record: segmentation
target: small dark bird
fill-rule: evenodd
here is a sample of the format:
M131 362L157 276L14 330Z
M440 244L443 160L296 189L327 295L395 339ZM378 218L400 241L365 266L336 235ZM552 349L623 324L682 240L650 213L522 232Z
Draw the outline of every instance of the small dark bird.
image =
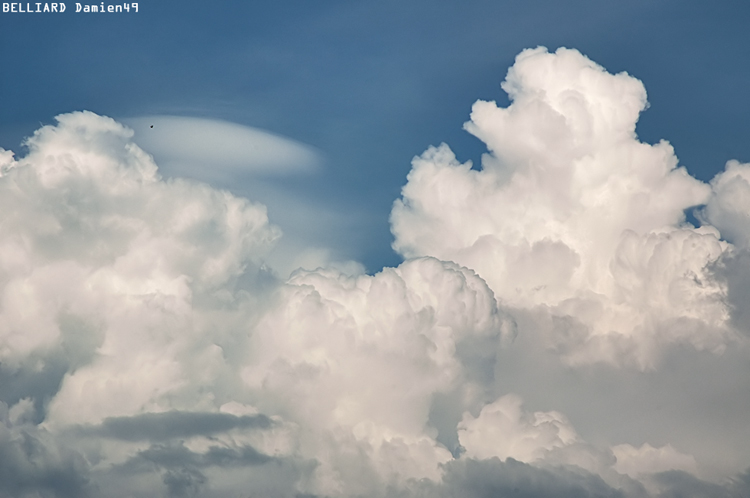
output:
M151 125L150 128L153 128L153 125Z

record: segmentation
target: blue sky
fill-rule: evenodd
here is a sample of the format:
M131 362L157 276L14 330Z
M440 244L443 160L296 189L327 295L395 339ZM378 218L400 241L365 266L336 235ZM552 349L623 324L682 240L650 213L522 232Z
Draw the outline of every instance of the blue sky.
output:
M576 48L612 72L626 71L645 82L651 106L637 124L641 140L652 143L664 138L673 144L682 163L697 177L708 181L730 159L749 160L750 100L744 87L750 73L750 50L744 31L750 13L744 2L659 1L610 1L328 2L143 2L138 13L114 16L75 15L73 3L63 15L4 15L1 20L0 56L6 71L1 83L0 146L17 151L19 141L59 113L85 109L117 118L163 114L221 119L264 129L316 147L325 157L321 173L301 181L286 178L284 188L303 198L358 216L338 243L345 256L363 261L371 272L400 260L391 250L387 215L410 167L410 160L430 145L449 142L460 160L478 161L485 146L460 128L476 99L508 101L499 85L517 53L536 46Z
M747 34L750 6L744 1L611 0L441 1L185 1L140 2L138 13L76 14L74 1L60 14L0 13L0 478L0 497L110 498L276 496L286 498L487 498L516 493L533 498L579 496L636 498L749 496L750 492L750 312L750 45Z

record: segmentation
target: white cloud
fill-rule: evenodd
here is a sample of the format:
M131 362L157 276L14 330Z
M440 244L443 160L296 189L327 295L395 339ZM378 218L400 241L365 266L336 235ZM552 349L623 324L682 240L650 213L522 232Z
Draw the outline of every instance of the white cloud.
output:
M611 449L618 461L614 467L618 472L635 477L645 474L657 473L672 470L679 470L695 474L697 470L697 465L693 456L681 453L668 444L658 448L656 448L646 443L639 448L626 444L616 445Z
M263 207L199 183L181 180L161 181L152 159L130 141L132 132L114 121L85 112L58 116L59 125L41 128L28 142L30 153L6 169L0 180L4 228L0 237L0 270L2 277L0 328L0 353L3 361L18 368L32 355L44 355L58 347L87 348L86 359L65 377L60 391L50 405L49 422L95 422L103 417L159 408L158 397L184 382L188 373L178 359L201 332L201 321L195 317L195 309L230 306L238 300L228 292L241 277L251 287L258 278L263 256L281 234L269 224ZM75 317L80 324L65 328L65 316ZM202 362L209 349L193 360Z
M301 452L320 461L318 491L326 494L371 492L393 479L439 477L438 464L448 461L452 455L437 443L427 425L433 394L453 390L463 381L462 366L455 353L457 343L473 336L491 336L498 342L504 325L488 286L472 272L453 264L428 258L410 261L372 276L351 277L332 269L296 273L282 290L280 301L262 318L250 342L248 366L243 370L243 379L254 392L263 393L258 405L261 411L272 411L299 425L312 445L303 445ZM371 465L381 477L361 480L354 476L366 475ZM358 454L356 461L347 461L345 454Z
M300 267L310 270L331 265L352 266L351 255L352 249L345 244L362 215L351 209L345 211L300 189L294 182L302 177L308 178L322 172L323 154L313 147L260 129L216 119L157 115L124 119L123 122L134 130L132 141L152 155L159 166L159 173L165 178L194 179L231 192L238 197L247 197L263 204L276 225L282 228L285 236L278 241L266 261L283 279Z
M97 479L107 472L134 472L144 464L164 469L164 484L200 488L212 474L218 452L240 467L264 465L273 455L297 480L294 462L317 462L301 489L344 495L376 489L414 477L439 479L439 465L453 458L428 427L433 394L462 388L463 366L455 354L457 344L476 336L498 341L506 326L489 287L470 270L429 258L415 260L373 276L350 276L332 268L297 273L284 286L261 268L279 233L267 220L264 207L188 179L162 179L151 157L131 142L133 132L112 120L84 112L58 116L58 125L41 128L29 141L29 154L15 163L7 153L0 183L6 208L0 246L2 310L0 336L4 366L19 372L60 365L48 405L39 408L43 431L65 440L95 465ZM140 430L150 436L167 420L207 420L210 414L253 412L275 416L273 425L256 430L187 431L178 443L175 436L110 437L107 427L158 425ZM182 462L182 471L163 462Z
M750 248L750 165L740 163L736 161L729 161L726 165L725 170L717 175L711 182L712 195L701 214L706 221L718 228L723 236L739 248L746 249Z
M677 342L691 345L690 350L720 351L730 342L746 294L748 166L734 163L708 187L680 169L669 144L645 145L634 136L635 122L646 101L642 84L626 74L611 75L575 51L521 53L504 86L514 100L507 110L485 102L476 103L468 129L489 144L482 171L458 163L447 145L433 148L417 159L392 214L395 247L411 260L368 276L355 261L296 273L283 282L266 267L281 233L269 220L264 206L194 180L162 177L152 157L134 143L132 129L86 111L58 116L58 125L42 127L29 141L29 154L17 160L5 150L0 157L0 494L78 496L235 495L239 492L268 496L491 496L516 490L544 497L559 489L574 496L645 496L694 484L707 490L728 489L693 477L706 465L694 450L706 435L697 429L686 438L693 446L659 440L660 447L622 445L616 421L603 420L597 433L579 422L603 417L601 404L583 404L574 417L570 407L606 388L609 400L626 396L629 387L655 384L650 400L680 385L648 373L609 367L627 363L658 369L658 355ZM312 266L331 260L325 249L305 246L274 264L287 269L294 258ZM697 229L684 223L683 209L705 203L706 226ZM746 391L740 379L716 396ZM235 139L246 132L214 126ZM179 122L151 120L155 129ZM525 411L522 398L543 411ZM191 148L174 144L181 155Z
M634 363L642 368L653 366L659 355L659 344L686 341L697 347L720 351L730 336L725 324L729 312L722 298L724 290L707 272L706 266L718 259L727 246L712 227L695 228L685 223L684 209L708 202L712 188L693 178L679 166L669 143L643 144L634 133L639 112L646 107L646 94L641 82L623 72L613 76L575 50L560 49L552 54L541 48L521 52L502 86L513 100L509 108L498 108L494 102L477 101L464 128L485 142L490 152L483 156L481 171L459 163L447 145L432 147L416 159L391 216L395 250L408 257L427 255L456 262L473 269L487 281L499 299L509 306L538 309L578 322L580 333L572 339L554 335L546 340L562 350L571 364L597 362Z
M555 411L526 413L522 409L522 399L510 393L483 407L477 418L466 412L458 427L459 439L467 457L481 459L496 457L504 460L510 457L525 462L531 462L544 458L552 449L564 447L580 441L579 436L564 415Z
M154 156L160 166L170 175L176 174L211 183L217 180L239 176L272 176L296 174L307 174L315 172L321 162L320 153L311 147L260 129L216 119L158 115L131 118L122 120L135 131L134 139L141 147Z

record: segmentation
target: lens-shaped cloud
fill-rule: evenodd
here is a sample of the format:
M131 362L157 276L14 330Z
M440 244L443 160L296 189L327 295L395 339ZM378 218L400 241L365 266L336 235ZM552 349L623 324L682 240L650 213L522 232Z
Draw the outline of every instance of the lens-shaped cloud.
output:
M208 182L226 180L235 177L260 177L309 174L316 171L321 161L320 153L311 146L259 129L218 119L158 115L124 119L123 122L134 130L134 139L143 149L152 154L160 166L169 175L185 176Z

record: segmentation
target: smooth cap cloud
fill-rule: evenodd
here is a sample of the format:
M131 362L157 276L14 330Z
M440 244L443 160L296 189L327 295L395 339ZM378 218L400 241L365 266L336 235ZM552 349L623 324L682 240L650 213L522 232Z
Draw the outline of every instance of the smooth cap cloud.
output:
M277 176L309 174L317 170L321 161L320 153L310 146L260 129L217 119L158 115L123 119L135 132L134 141L153 156L163 170L172 175L186 176L211 183L213 180L241 176Z

